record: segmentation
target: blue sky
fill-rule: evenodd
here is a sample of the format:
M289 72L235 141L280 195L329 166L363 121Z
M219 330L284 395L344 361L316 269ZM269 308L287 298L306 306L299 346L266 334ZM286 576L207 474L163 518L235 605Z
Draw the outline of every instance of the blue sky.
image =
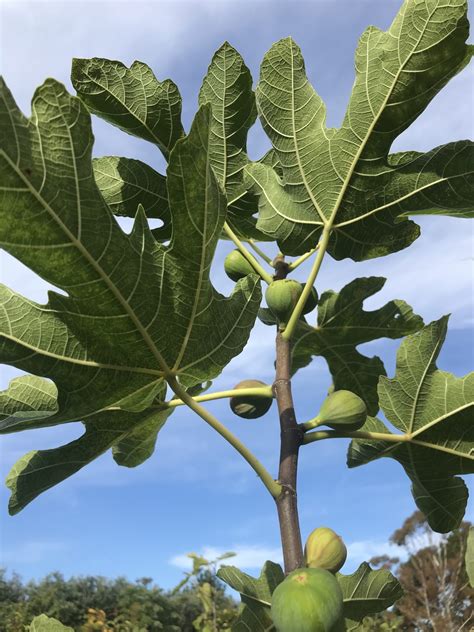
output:
M108 453L59 486L41 496L16 517L7 516L7 488L0 488L0 563L29 579L57 569L66 574L125 575L131 579L150 575L162 587L172 587L181 577L184 554L193 551L211 555L231 549L240 553L235 562L255 574L266 558L281 561L276 513L272 501L244 461L196 416L179 408L160 434L154 456L138 469L118 468ZM328 104L328 125L340 124L353 81L353 56L358 37L369 23L386 29L400 5L399 0L248 1L99 2L0 2L0 68L19 105L28 116L33 89L49 75L64 82L74 93L68 79L72 57L106 57L130 64L135 58L149 64L159 79L173 78L183 95L183 118L187 130L195 111L199 87L213 53L226 39L241 52L256 81L260 59L273 42L290 34L302 48L310 80ZM361 263L325 261L317 287L337 290L357 276L378 275L389 277L384 290L366 302L367 309L394 298L406 299L426 322L452 311L451 328L438 365L461 376L473 367L473 225L448 218L421 218L422 236L411 248L384 259ZM346 441L315 444L302 449L299 490L302 530L305 537L315 526L326 525L341 533L349 547L348 573L368 557L387 550L387 538L414 509L407 479L399 465L388 460L350 471L345 466ZM451 140L472 137L472 68L453 80L413 125L396 142L393 149L428 149ZM208 407L252 448L272 472L277 473L278 431L274 408L261 420L245 421L232 416L225 402L214 402ZM233 361L215 383L215 390L227 389L244 377L272 381L273 331L258 324L243 355ZM3 479L15 461L30 449L51 448L81 435L80 423L0 438L0 472ZM153 147L94 118L95 155L120 155L139 158L162 170L164 162ZM300 421L315 415L331 380L321 360L298 374L293 387ZM5 253L1 253L1 281L32 299L44 303L48 285ZM383 357L389 375L393 374L397 341L370 343L370 352ZM212 274L217 289L227 294L232 286L222 271L222 259L232 246L220 246ZM250 133L250 156L259 157L269 146L258 124ZM0 388L5 388L17 371L2 366ZM467 515L474 520L472 500Z

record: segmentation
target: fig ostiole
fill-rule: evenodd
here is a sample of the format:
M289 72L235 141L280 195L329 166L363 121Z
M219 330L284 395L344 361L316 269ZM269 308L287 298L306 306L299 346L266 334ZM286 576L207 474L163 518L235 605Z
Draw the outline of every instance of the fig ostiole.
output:
M331 529L327 527L320 527L313 530L308 537L306 541L304 553L306 566L310 568L321 568L333 573L338 572L343 566L347 557L347 549L341 537Z
M239 250L235 249L227 255L224 261L224 268L227 275L231 280L236 281L250 274L257 274L250 263Z
M268 395L247 394L239 395L235 395L230 398L229 402L232 412L238 416L247 419L253 419L258 418L266 414L271 407L273 399L270 387L260 380L243 380L236 385L233 389L253 389L257 388L261 389L265 386L268 390Z
M325 425L335 430L346 431L354 431L359 429L365 424L367 417L367 408L365 403L358 395L347 390L336 390L329 394L324 401L316 419L317 423L311 427L318 425Z
M344 629L343 606L343 597L341 589L337 580L333 574L321 568L304 568L293 571L277 587L273 593L271 604L271 616L277 632L339 632Z

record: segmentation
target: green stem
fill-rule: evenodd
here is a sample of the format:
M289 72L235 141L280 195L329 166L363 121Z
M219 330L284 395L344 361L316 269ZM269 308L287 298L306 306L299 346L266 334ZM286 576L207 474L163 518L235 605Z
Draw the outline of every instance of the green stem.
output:
M224 230L227 235L233 242L241 253L247 260L266 283L269 284L273 281L272 276L268 273L263 268L256 259L245 247L238 237L226 222L224 225Z
M317 254L313 266L302 293L296 305L285 329L282 334L282 337L286 340L290 340L295 331L304 307L309 296L320 269L328 244L331 232L331 224L329 223L324 227Z
M327 430L329 431L322 431L312 432L304 436L303 443L305 445L317 441L328 439L343 438L360 439L377 440L395 443L410 442L411 438L406 435L401 435L371 432L361 431L345 432L333 431Z
M315 251L319 249L320 245L319 242L316 247L304 254L294 261L289 263L289 270L291 271L297 268L298 267L314 254Z
M266 398L273 397L272 387L270 385L265 387L246 388L238 389L232 389L200 395L191 398L196 402L204 402L233 397L237 395L240 396L254 396ZM157 406L158 409L165 409L185 405L185 402L180 399L173 399Z
M269 265L272 266L272 259L262 250L258 247L253 239L248 239L246 241L253 250Z
M306 422L300 424L300 426L304 432L314 429L322 425L324 425L324 422L320 421L318 417L314 417Z
M273 498L278 498L281 493L281 485L276 481L272 477L265 467L245 445L228 429L214 416L191 397L177 381L175 377L168 378L169 385L177 397L192 410L196 413L234 447L249 464L258 475Z

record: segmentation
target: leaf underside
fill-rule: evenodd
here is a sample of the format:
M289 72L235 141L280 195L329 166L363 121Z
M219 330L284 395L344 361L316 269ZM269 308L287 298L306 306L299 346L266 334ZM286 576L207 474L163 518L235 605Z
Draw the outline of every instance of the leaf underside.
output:
M348 456L348 466L354 467L384 456L397 460L404 468L412 483L412 491L416 504L425 515L431 528L438 532L445 533L458 527L464 515L468 494L464 481L456 475L474 473L474 372L460 378L436 368L436 361L446 336L447 316L427 326L417 333L409 336L403 341L397 355L397 366L394 378L381 377L379 384L380 405L388 421L405 435L406 441L399 442L359 439L351 441ZM389 433L385 425L378 419L370 418L364 427L366 431Z
M229 299L219 294L210 284L209 269L225 218L227 200L209 165L210 113L208 105L199 110L188 137L177 142L170 156L166 182L174 233L168 248L154 240L140 206L130 236L121 230L95 183L91 158L92 138L89 115L79 99L69 96L62 85L50 79L34 93L31 121L22 116L5 84L0 85L0 178L0 245L47 281L67 293L50 292L48 305L39 305L1 285L0 357L3 362L52 381L57 389L57 410L42 418L1 421L0 431L11 431L81 420L88 426L84 437L66 447L72 464L77 449L77 464L90 459L89 445L109 446L114 435L121 442L115 453L116 459L130 465L152 450L151 443L163 421L163 412L157 417L156 405L165 398L165 372L172 372L185 388L192 388L217 376L228 362L243 349L255 320L261 294L257 276L251 275L240 281ZM14 492L10 509L17 512L27 501L62 478L59 452L31 453L13 469L8 481ZM30 476L39 463L49 478ZM99 443L91 437L105 427L110 428ZM128 444L134 449L133 457L127 457ZM125 442L127 423L131 434ZM151 440L146 445L146 426Z
M272 46L262 61L260 79L256 92L257 105L262 124L273 145L282 176L269 166L255 163L245 168L248 186L259 196L258 229L277 240L284 254L299 255L315 247L323 226L334 228L328 249L335 259L351 258L358 261L388 254L407 247L419 236L419 227L406 216L420 214L441 214L459 217L474 217L474 149L471 141L453 142L425 153L413 152L388 154L392 143L421 113L443 86L468 63L473 50L464 43L468 35L467 4L465 0L441 3L436 0L406 0L387 33L370 26L360 39L355 58L356 79L341 128L326 128L326 106L308 81L301 51L291 38L281 40Z

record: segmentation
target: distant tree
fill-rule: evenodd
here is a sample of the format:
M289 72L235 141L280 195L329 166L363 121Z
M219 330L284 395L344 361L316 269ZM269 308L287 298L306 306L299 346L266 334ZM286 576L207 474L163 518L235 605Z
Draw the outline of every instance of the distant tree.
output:
M398 629L413 632L449 632L470 631L469 624L474 624L473 610L474 598L474 590L469 584L465 566L465 553L470 524L466 522L461 523L460 527L446 536L439 536L430 529L423 514L417 511L403 522L402 527L394 532L390 539L392 543L404 549L408 555L406 561L399 563L399 559L386 556L371 559L371 565L393 569L404 590L404 595L396 604L392 612L385 613L377 620L366 619L364 625L374 624L374 628L366 627L367 630L391 630L391 627L381 627L381 621L385 625L389 625L391 619L398 622Z

